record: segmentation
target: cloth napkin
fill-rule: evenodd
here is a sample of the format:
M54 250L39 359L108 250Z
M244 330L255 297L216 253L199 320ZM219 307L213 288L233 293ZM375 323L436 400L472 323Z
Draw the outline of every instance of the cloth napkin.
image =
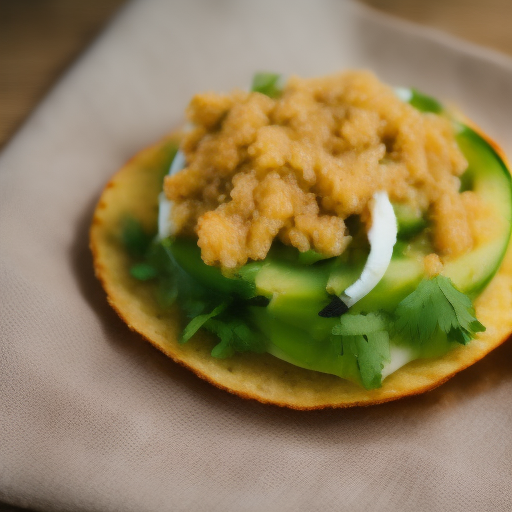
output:
M432 393L371 408L298 412L246 401L210 386L159 353L117 319L94 275L88 245L88 229L95 204L106 181L131 155L183 122L183 110L193 93L207 90L228 91L235 87L247 87L254 71L264 70L309 76L325 74L346 68L371 68L388 83L415 87L458 105L512 153L512 60L418 27L385 18L353 2L332 0L176 1L141 0L130 3L45 99L0 157L0 501L41 511L166 511L209 512L306 511L508 511L512 510L512 346L509 342Z

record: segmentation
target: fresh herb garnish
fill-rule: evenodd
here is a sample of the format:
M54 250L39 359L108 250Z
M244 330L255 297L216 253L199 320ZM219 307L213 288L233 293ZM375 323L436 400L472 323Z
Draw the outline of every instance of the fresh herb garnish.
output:
M131 266L130 271L131 276L138 280L145 281L153 279L158 276L158 270L150 264L146 263L138 263Z
M227 316L227 318L212 318L204 324L205 328L219 337L221 341L212 349L211 356L218 358L229 358L237 352L252 352L261 353L265 352L266 348L262 338L262 335L256 332L241 318L233 316Z
M238 352L252 351L260 353L265 351L265 345L261 334L255 331L244 318L245 306L257 306L264 307L268 305L269 299L260 296L251 298L246 302L239 299L234 301L230 298L225 300L212 309L212 303L222 300L221 296L213 295L192 280L186 278L176 266L169 248L170 241L166 239L147 241L147 235L137 221L131 218L126 225L127 229L122 233L128 233L123 239L127 250L134 258L142 260L130 266L130 275L140 281L156 280L156 299L162 308L170 307L179 294L180 300L180 307L190 319L183 331L179 343L185 343L202 327L218 336L221 340L212 350L212 357L227 358Z
M413 88L411 91L412 94L410 100L409 98L409 103L414 107L421 112L427 112L439 114L443 112L443 107L441 103L436 99L424 94Z
M278 84L280 79L280 75L272 73L256 73L253 78L252 86L251 91L255 92L259 92L268 96L271 98L275 98L281 95L282 91Z
M144 256L152 240L153 235L147 233L139 221L132 217L127 217L123 219L121 229L121 239L129 255L135 258L140 258Z
M180 343L185 343L202 327L211 332L220 338L220 342L212 349L211 356L218 358L227 358L232 356L237 352L246 352L250 351L260 353L265 352L265 346L261 334L255 332L240 314L240 309L236 307L230 311L228 302L223 302L215 308L209 313L196 316L188 323L183 332Z
M342 350L352 354L356 357L363 385L369 390L381 386L383 364L390 361L389 342L389 333L394 332L414 342L422 344L429 342L438 332L444 333L449 340L465 344L475 337L476 333L485 331L485 327L475 318L473 305L469 297L455 288L450 279L439 274L434 278L422 281L415 290L399 303L392 316L388 317L381 312L355 315L347 314L340 317L340 323L332 329L333 336L341 336Z
M432 279L422 281L414 291L401 301L392 315L376 312L355 315L347 313L345 304L337 297L321 312L321 316L340 316L339 323L332 329L332 341L339 345L340 354L352 354L356 359L363 386L369 390L381 386L383 368L390 360L390 335L397 334L420 344L428 343L438 332L450 339L466 345L479 332L485 331L485 327L476 319L470 298L455 288L449 278L440 275ZM146 232L138 221L130 217L123 224L122 239L128 252L135 261L130 268L130 274L135 278L142 281L154 280L156 297L161 307L169 307L179 294L181 307L190 319L183 332L179 343L186 343L201 327L215 334L220 340L210 353L217 358L227 358L238 352L265 352L266 348L263 335L252 327L247 318L247 307L257 305L263 307L269 305L266 297L256 297L246 300L235 300L218 295L209 295L205 288L184 276L177 267L168 246L169 240L159 240Z
M340 323L333 328L332 333L338 335L346 336L347 335L365 335L376 332L383 331L388 329L388 320L382 313L369 313L368 314L346 315L340 318Z
M384 315L377 313L368 313L370 314L345 315L340 318L340 323L333 328L332 334L341 336L343 353L352 353L356 358L361 376L362 383L366 389L373 389L381 386L383 368L385 363L390 361L389 336L388 330L389 320Z
M226 301L216 307L209 313L196 316L190 321L184 329L179 343L184 343L188 341L207 321L223 312L227 306Z
M476 333L485 331L485 327L474 317L474 310L470 298L455 288L450 279L440 275L431 279L422 281L415 290L399 303L395 311L396 320L394 326L397 333L401 333L411 340L418 340L421 344L429 341L439 329L447 335L448 339L456 341L462 344L466 344L474 337Z

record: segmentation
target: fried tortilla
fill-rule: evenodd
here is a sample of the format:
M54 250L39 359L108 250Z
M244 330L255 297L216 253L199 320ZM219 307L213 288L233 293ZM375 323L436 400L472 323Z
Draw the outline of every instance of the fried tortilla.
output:
M385 402L431 390L482 358L505 341L512 331L512 250L510 246L499 271L484 291L474 302L477 317L486 327L486 331L481 333L466 346L458 346L440 358L414 360L385 378L380 388L368 390L336 376L299 368L267 354L243 353L224 360L209 355L216 342L212 335L200 330L188 344L179 344L178 339L186 321L177 304L163 310L157 303L151 281L137 281L129 273L131 261L122 242L120 232L123 221L128 215L140 221L148 232L156 232L158 209L158 196L162 186L162 170L168 162L169 148L178 144L180 136L174 134L137 154L113 177L104 189L94 214L90 235L90 244L93 255L95 271L105 290L110 304L131 329L137 332L174 361L192 370L196 375L218 387L241 397L300 410L365 406ZM504 157L495 144L489 141L498 152Z

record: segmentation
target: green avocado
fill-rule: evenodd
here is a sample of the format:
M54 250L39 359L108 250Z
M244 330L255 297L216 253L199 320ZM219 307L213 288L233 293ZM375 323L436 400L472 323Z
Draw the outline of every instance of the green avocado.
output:
M237 275L226 277L218 267L205 265L201 257L201 252L195 240L188 238L173 238L167 246L177 268L181 270L185 275L204 287L219 294L228 295L233 294L245 299L248 299L256 296L254 283L249 280L242 279Z
M408 240L422 231L427 227L427 222L419 209L415 209L405 204L394 204L393 207L397 221L398 229L397 237L401 240Z

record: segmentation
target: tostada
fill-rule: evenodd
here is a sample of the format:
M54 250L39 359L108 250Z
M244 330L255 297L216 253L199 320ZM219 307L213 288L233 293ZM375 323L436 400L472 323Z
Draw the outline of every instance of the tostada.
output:
M90 235L96 273L107 293L108 300L124 321L167 355L215 385L243 397L298 409L371 405L433 389L501 344L512 331L512 254L507 251L511 229L512 206L511 177L501 150L461 115L413 89L391 88L366 71L350 71L319 78L290 77L284 84L277 74L256 74L251 91L236 90L226 95L210 92L193 96L186 112L190 124L133 157L107 184L95 212Z

